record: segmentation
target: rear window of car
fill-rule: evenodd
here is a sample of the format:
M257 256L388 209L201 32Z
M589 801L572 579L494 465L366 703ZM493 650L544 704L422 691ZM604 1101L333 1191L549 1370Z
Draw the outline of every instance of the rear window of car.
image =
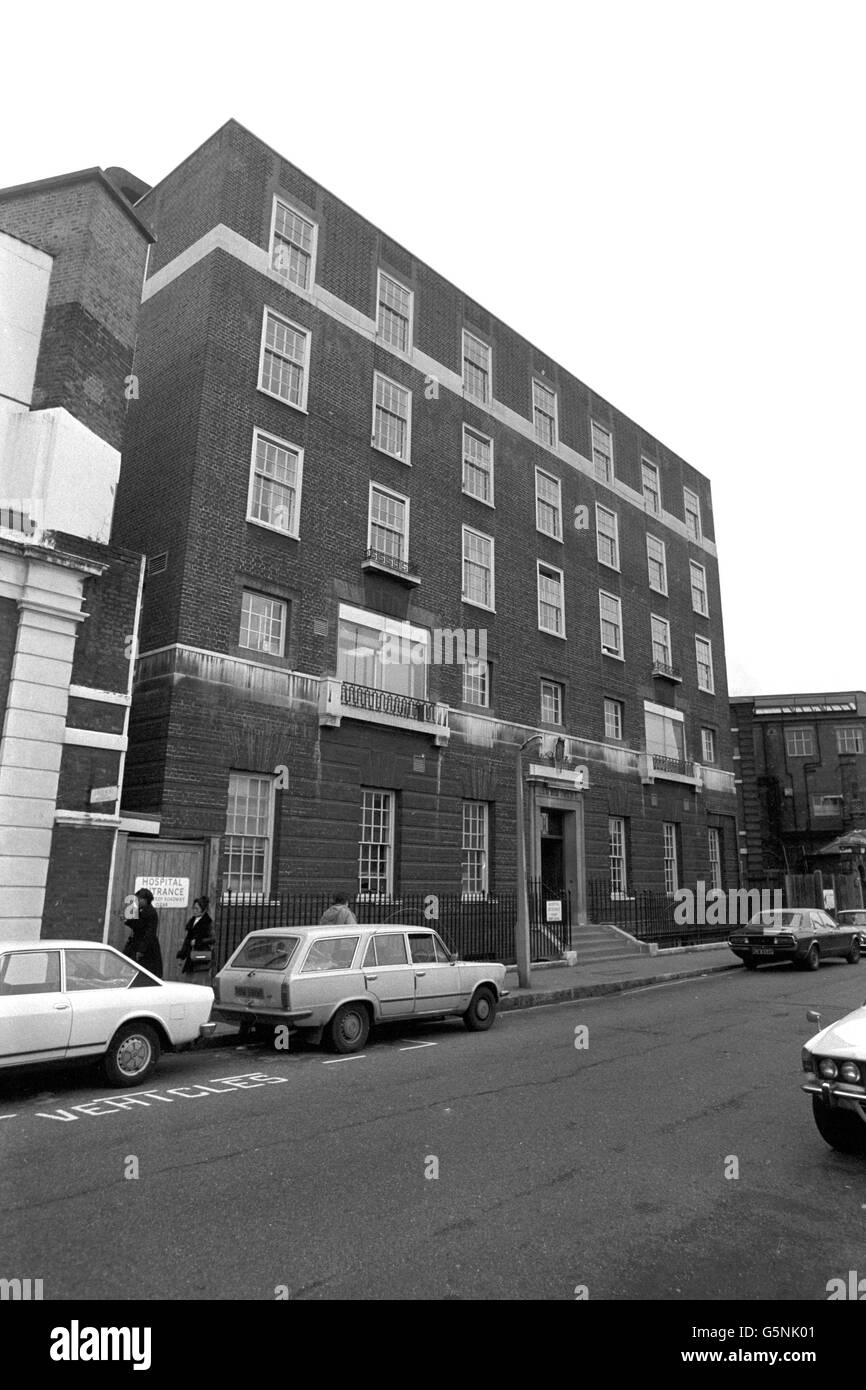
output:
M351 968L360 936L351 936L320 939L312 942L301 969L302 974Z
M760 913L751 919L749 925L762 927L798 929L801 923L801 915L798 911L781 911Z
M127 988L138 974L136 966L111 951L88 949L67 949L65 953L66 975L66 990L71 992L98 989Z
M377 965L381 966L404 965L408 964L408 959L405 938L403 933L383 933L371 938L364 959L364 967Z
M281 971L288 965L299 943L299 938L291 936L280 937L254 936L244 942L238 953L231 961L231 968L236 969L246 968Z

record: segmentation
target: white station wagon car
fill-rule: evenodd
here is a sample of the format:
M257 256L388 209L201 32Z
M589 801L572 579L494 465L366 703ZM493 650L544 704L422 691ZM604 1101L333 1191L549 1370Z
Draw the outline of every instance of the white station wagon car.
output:
M163 982L111 946L78 940L42 940L33 942L0 943L0 1069L99 1056L110 1084L127 1087L143 1083L157 1065L161 1050L180 1047L212 1032L216 1025L209 1023L214 991L208 986Z
M866 1154L866 1003L810 1038L802 1049L802 1066L807 1075L802 1088L812 1097L813 1118L821 1135L829 1145L842 1152ZM806 1016L811 1023L820 1023L820 1013L811 1009Z
M282 1025L302 1030L317 1043L324 1035L338 1053L356 1053L364 1047L373 1023L460 1015L468 1029L479 1032L492 1026L499 1001L509 993L504 987L506 967L498 963L462 961L450 953L438 934L429 929L396 924L260 929L247 936L216 977L214 1016L245 1027Z

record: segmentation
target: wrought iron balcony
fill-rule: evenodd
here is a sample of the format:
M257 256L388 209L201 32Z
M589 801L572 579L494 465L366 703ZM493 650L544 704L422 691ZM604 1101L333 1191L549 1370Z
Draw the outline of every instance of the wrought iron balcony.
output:
M681 672L676 668L669 664L658 660L653 660L652 669L653 678L664 679L676 684L681 684L683 679Z
M343 718L372 722L431 734L437 746L447 744L450 738L448 705L390 691L367 687L327 677L321 684L319 711L319 724L338 728Z
M420 584L420 578L408 561L375 548L368 548L365 553L364 559L362 563L362 571L376 571L386 573L408 585L414 586Z
M640 755L641 780L646 784L652 784L656 779L685 782L696 787L700 786L700 768L693 760L679 758L647 752Z

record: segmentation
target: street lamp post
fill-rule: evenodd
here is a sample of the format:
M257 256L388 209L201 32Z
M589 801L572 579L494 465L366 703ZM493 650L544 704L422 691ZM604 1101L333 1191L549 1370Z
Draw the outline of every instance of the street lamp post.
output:
M518 750L516 762L517 874L517 906L515 946L517 961L519 987L528 988L530 984L530 945L528 896L526 867L522 756L524 751L530 744L541 741L545 735L536 734L525 740ZM557 738L554 759L557 770L561 769L565 748L565 739Z

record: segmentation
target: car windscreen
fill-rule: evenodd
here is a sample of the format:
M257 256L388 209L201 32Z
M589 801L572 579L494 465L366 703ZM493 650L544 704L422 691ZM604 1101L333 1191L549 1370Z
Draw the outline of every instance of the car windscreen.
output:
M794 930L798 929L801 923L801 912L781 910L759 913L750 920L749 925L754 926L767 927L776 929L785 928Z
M273 937L262 935L252 935L244 942L237 954L230 962L230 969L256 969L280 971L285 969L298 946L299 938L294 936Z
M862 926L866 926L866 910L844 910L837 913L838 921L845 925Z

